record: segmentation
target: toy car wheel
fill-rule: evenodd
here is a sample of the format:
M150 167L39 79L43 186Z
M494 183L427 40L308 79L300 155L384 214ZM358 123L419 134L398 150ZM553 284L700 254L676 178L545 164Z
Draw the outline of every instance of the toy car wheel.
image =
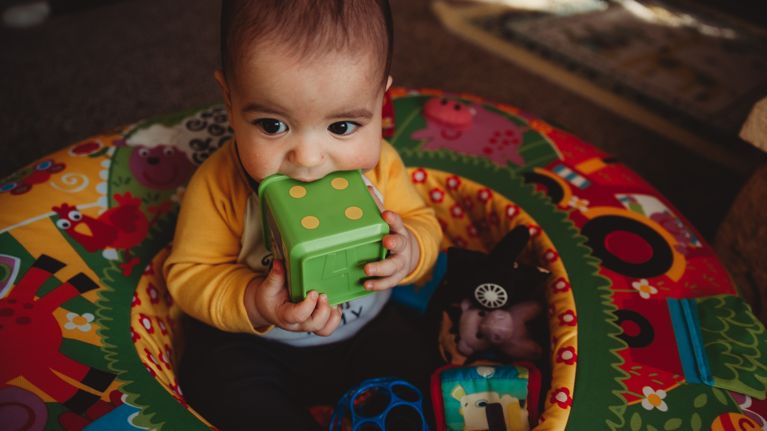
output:
M492 283L482 283L474 289L474 295L477 302L482 306L486 308L493 309L503 307L508 301L508 293L502 286Z
M581 231L588 239L588 245L592 248L594 255L601 259L603 265L613 271L626 276L637 278L648 278L661 276L671 269L674 261L672 246L652 227L633 219L618 215L607 215L597 217L590 220L582 227ZM613 234L630 234L629 239L621 241L619 249L610 246L610 238ZM628 257L622 252L630 250L636 254L636 250L646 250L645 255L633 256L629 252Z

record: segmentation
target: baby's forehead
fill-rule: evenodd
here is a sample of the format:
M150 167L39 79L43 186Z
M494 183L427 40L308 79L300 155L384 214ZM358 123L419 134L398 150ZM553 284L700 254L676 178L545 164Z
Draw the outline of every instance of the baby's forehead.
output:
M368 65L368 70L371 76L383 75L386 63L386 58L379 55L379 50L373 44L358 42L341 46L336 46L328 44L312 44L304 46L299 46L282 41L266 39L252 42L246 46L242 46L240 51L236 57L240 60L235 62L235 69L246 68L261 61L265 56L273 59L275 55L294 63L298 67L310 66L314 61L338 55L354 58L355 62Z

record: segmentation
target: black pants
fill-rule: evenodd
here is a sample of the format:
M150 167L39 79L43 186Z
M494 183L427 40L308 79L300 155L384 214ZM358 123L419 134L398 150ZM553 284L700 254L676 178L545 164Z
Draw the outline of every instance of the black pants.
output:
M362 330L350 339L332 344L312 347L292 347L252 335L224 333L190 318L185 323L185 349L179 365L179 377L184 395L188 402L209 421L224 431L239 430L306 430L321 429L308 412L307 407L314 405L335 405L338 399L347 391L367 378L378 377L393 377L405 379L418 387L425 397L424 414L431 423L433 414L428 399L429 376L437 366L436 334L430 334L422 319L407 315L396 304L389 304Z

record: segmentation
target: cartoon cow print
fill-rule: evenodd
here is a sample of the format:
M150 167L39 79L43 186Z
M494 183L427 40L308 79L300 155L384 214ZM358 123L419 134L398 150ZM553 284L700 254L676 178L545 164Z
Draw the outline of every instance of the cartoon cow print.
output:
M134 149L130 158L130 169L137 181L147 188L160 190L169 189L174 189L186 183L194 170L194 166L183 152L171 146L161 145L151 148L139 144Z

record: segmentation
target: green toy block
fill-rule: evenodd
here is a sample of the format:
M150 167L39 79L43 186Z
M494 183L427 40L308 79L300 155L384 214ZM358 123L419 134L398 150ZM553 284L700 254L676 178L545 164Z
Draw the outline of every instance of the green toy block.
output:
M368 278L363 269L366 263L383 259L387 251L382 244L382 237L390 231L358 170L332 173L323 178L310 183L301 182L280 174L269 176L262 181L258 189L261 205L262 217L267 247L274 253L276 259L282 259L285 263L291 300L295 302L302 300L310 290L327 294L330 305L342 303L371 293L363 288L363 281Z

